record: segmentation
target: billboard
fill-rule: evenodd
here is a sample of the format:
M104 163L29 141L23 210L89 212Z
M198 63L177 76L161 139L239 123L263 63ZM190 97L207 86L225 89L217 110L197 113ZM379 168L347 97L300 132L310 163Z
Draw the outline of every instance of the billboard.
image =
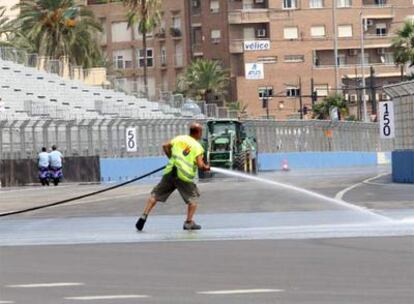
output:
M264 79L264 67L263 63L246 63L245 66L245 78L249 80L253 80Z
M268 40L257 40L253 41L244 41L243 46L245 51L261 51L270 50L270 41Z

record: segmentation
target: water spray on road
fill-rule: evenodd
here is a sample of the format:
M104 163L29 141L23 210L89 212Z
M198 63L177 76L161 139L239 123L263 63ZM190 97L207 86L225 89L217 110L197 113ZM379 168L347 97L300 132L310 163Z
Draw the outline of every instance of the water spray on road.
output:
M258 182L264 184L268 184L280 188L293 191L304 194L308 196L314 197L327 202L352 210L361 214L363 214L380 221L394 222L392 219L376 213L369 210L363 207L351 204L344 201L335 199L318 193L295 186L283 183L278 182L271 180L234 171L215 167L211 167L211 171L214 172L229 176L241 178Z

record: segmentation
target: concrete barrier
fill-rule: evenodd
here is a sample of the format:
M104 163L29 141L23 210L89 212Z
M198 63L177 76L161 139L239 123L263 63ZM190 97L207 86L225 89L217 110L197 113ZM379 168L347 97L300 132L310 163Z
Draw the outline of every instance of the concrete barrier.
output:
M21 186L29 184L38 183L38 172L36 159L13 159L7 160L0 160L0 177L1 187ZM100 182L100 161L98 156L92 156L90 157L65 157L63 165L64 182Z
M385 163L384 159L390 158L388 153L379 157L376 152L296 152L294 153L263 153L259 154L259 170L264 171L271 171L280 170L284 160L288 161L289 168L295 170L308 169L339 168L369 166L376 166L380 158ZM142 175L167 164L167 157L145 157L143 158L103 158L100 163L101 167L101 180L104 182L119 182L128 180ZM160 172L151 177L153 182L163 174ZM147 178L144 182L148 182Z

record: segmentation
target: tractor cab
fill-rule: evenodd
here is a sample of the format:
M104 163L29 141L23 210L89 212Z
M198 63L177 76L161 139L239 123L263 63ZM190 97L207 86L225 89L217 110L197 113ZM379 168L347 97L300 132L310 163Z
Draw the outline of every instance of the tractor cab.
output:
M249 172L255 172L256 165L255 162L256 161L255 156L257 148L255 138L251 138L247 135L244 123L237 120L211 120L206 123L204 140L205 156L207 162L212 166Z

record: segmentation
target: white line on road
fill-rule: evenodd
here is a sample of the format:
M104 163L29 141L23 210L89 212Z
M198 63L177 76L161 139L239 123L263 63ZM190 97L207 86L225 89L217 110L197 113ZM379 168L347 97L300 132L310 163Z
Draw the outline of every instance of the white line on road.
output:
M284 290L280 289L237 289L235 290L225 290L207 291L203 291L197 292L197 294L208 295L225 295L240 294L244 294L263 293L271 293L284 292Z
M104 300L125 299L134 299L145 298L149 298L149 296L147 295L103 295L99 296L88 296L70 297L66 297L63 299L68 300L83 301Z
M335 199L339 200L343 200L344 195L351 190L364 184L365 183L369 183L369 182L378 178L390 174L388 173L383 173L376 176L366 179L361 182L354 184L342 190L336 194Z
M10 301L0 301L0 304L12 304L16 302Z
M46 283L26 284L22 284L8 285L5 287L12 288L41 288L60 287L76 286L80 286L84 285L84 283L70 282L59 282L55 283Z

